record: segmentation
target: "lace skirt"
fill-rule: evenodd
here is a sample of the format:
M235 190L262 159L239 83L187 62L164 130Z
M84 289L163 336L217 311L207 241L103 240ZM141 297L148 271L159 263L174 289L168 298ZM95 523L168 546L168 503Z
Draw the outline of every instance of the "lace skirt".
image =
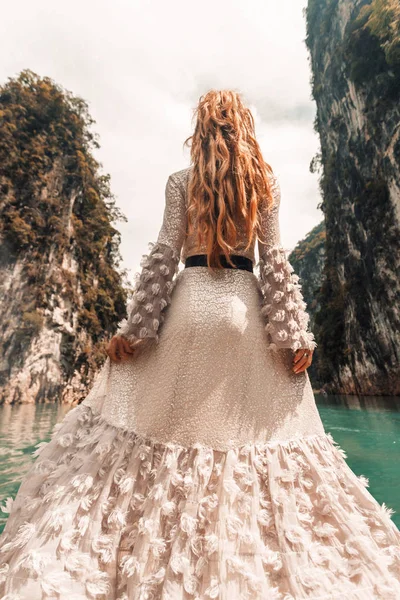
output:
M51 442L38 447L36 461L20 487L0 542L0 598L6 600L95 599L144 600L217 600L377 599L400 598L400 535L385 506L381 507L366 489L367 481L351 472L340 449L322 427L307 373L293 374L291 350L269 351L264 318L260 312L261 292L256 275L248 271L227 269L211 274L206 267L190 267L179 272L157 344L143 347L138 355L118 365L107 360L86 400L70 411L54 431Z

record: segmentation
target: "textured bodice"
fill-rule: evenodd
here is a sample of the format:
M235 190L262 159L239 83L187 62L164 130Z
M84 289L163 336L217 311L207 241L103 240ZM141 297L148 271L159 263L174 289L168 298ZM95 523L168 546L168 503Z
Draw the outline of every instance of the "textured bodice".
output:
M137 276L136 286L128 310L128 318L120 324L119 333L124 336L133 344L141 343L144 338L158 340L158 330L165 317L165 309L171 301L171 293L175 284L180 260L184 263L187 257L196 254L205 254L207 250L206 246L197 243L196 219L193 233L187 234L188 185L192 171L192 166L169 175L165 190L165 207L162 223L156 243L151 245L151 252L141 260L142 271ZM277 179L274 174L271 178L271 188L273 199L272 206L263 201L260 207L260 227L246 250L248 240L244 223L237 223L237 243L233 253L247 257L257 267L260 287L265 303L262 310L268 321L266 328L274 348L314 348L315 343L311 332L307 331L308 317L298 281L281 245L279 225L280 187ZM259 259L257 264L255 258L255 245L256 239Z
M245 250L248 240L246 236L245 226L244 222L239 222L237 225L237 247L233 253L249 258L255 265L255 249L256 235L253 236L251 244L247 250ZM205 243L198 245L197 238L196 226L193 232L188 235L186 233L185 235L180 257L183 264L188 256L199 254L206 254L207 248ZM174 173L174 177L184 196L187 209L188 203L188 198L187 191L189 179L192 171L192 166L178 172Z

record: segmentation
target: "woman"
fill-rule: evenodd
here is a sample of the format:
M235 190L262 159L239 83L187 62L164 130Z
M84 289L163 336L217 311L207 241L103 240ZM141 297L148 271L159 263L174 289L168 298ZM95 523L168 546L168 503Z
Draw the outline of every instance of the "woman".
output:
M253 117L234 91L210 91L200 99L191 147L192 166L168 177L164 218L158 238L143 261L128 314L109 346L109 356L86 400L68 413L48 444L37 449L38 458L17 494L1 542L3 600L31 599L208 600L378 599L400 598L400 536L387 511L365 489L366 481L352 472L330 436L325 434L316 406L307 372L315 345L298 282L281 246L278 219L280 196L278 180L263 159L255 137ZM256 239L259 253L258 273L253 272ZM178 272L180 259L186 267Z

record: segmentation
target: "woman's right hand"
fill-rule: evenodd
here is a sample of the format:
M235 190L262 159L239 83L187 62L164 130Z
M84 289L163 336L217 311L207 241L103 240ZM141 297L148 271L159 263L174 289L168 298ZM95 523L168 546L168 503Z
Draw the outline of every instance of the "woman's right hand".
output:
M313 356L313 350L305 348L299 348L295 353L293 361L294 366L293 367L293 371L297 374L302 372L309 368L312 362Z
M135 350L130 344L128 340L122 336L116 334L110 341L106 349L106 351L111 360L112 361L119 362L127 359L134 354Z

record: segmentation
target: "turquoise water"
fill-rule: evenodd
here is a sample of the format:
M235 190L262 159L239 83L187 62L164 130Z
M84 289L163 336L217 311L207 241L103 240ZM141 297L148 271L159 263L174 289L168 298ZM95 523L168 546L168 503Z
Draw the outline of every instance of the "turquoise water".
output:
M324 398L317 395L318 408L326 430L330 432L335 440L347 454L347 462L357 475L363 475L369 479L369 491L380 503L384 503L395 511L393 520L400 529L400 472L399 468L400 448L400 397L392 398L366 397L360 398L347 396L340 396Z
M388 398L332 396L327 397L316 395L318 406L326 431L330 432L335 440L347 454L347 462L357 475L363 475L370 480L369 490L380 503L384 503L395 511L393 519L400 528L400 473L398 468L400 443L400 398ZM67 406L52 404L45 405L30 405L4 406L0 407L0 505L8 496L15 496L21 480L32 462L32 453L39 441L48 441L50 433L56 422L60 421L68 410ZM4 526L7 514L0 512L0 532Z

